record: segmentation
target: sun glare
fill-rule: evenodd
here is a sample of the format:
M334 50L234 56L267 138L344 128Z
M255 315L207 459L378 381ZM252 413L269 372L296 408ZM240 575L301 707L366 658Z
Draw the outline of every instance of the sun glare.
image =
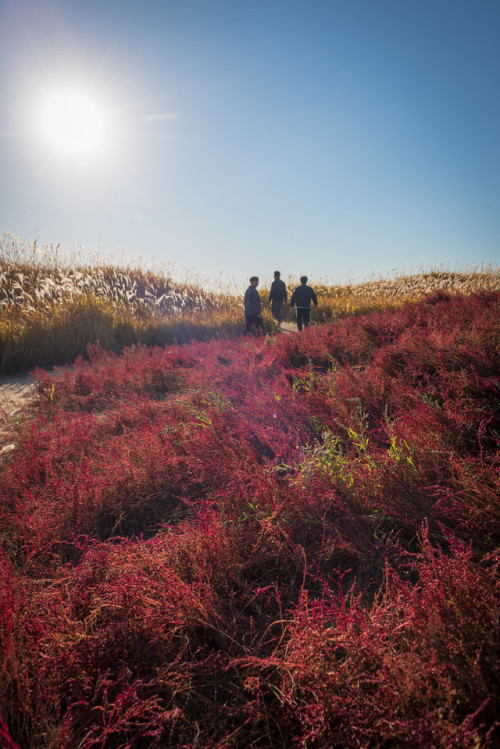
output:
M105 138L107 123L104 110L93 100L85 94L75 91L66 90L50 95L41 110L40 124L42 132L56 151L76 157L83 156L102 148Z

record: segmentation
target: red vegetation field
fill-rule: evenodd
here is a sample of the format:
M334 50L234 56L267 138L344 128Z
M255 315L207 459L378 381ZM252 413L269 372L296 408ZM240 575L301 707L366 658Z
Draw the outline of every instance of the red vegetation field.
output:
M129 350L119 357L93 347L89 361L51 374L38 370L39 410L12 429L16 446L1 463L0 652L0 746L27 749L190 747L494 747L499 672L498 593L500 382L500 294L493 292L464 297L438 294L394 312L366 315L308 329L304 334Z

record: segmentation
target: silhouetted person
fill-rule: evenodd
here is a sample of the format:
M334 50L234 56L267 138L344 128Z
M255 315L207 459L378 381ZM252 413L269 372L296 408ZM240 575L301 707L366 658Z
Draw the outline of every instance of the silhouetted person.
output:
M281 280L279 271L274 271L274 280L272 283L269 298L269 302L271 306L271 310L273 317L280 326L282 319L282 311L283 303L287 301L287 291L285 283Z
M262 303L257 288L259 281L258 277L254 276L250 278L250 285L246 291L244 297L245 327L244 335L247 336L250 332L252 325L256 326L258 335L264 333L263 329L262 312Z
M310 323L310 318L311 300L317 307L318 303L315 291L311 287L306 285L308 280L307 276L300 277L301 285L294 290L290 304L290 310L295 306L297 307L297 322L298 330L302 331L303 324L306 329Z

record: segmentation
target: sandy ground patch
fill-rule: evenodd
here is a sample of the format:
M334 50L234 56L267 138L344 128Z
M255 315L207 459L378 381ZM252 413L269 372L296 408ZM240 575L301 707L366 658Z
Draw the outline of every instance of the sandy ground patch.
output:
M14 446L12 441L13 429L17 416L28 407L36 392L36 387L34 379L29 375L14 375L10 376L0 376L0 456L12 450Z
M297 332L297 327L296 323L294 323L285 321L283 322L282 322L280 327L282 331L289 332Z

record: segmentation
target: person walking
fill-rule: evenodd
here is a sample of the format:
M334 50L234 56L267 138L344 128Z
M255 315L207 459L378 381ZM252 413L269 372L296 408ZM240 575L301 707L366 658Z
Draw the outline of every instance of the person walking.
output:
M301 285L294 290L290 303L290 309L297 308L297 326L299 331L301 331L303 327L307 328L310 323L311 300L317 308L318 303L316 294L312 287L307 285L308 277L303 275L300 279Z
M269 303L271 306L272 317L277 321L278 325L280 325L282 320L282 311L283 303L287 301L287 291L285 283L281 280L279 271L274 271L274 280L271 286L269 298Z
M257 329L257 335L264 335L262 316L262 303L257 288L259 281L258 277L254 276L250 278L250 285L246 291L244 297L245 328L244 335L247 336L250 332L253 324Z

